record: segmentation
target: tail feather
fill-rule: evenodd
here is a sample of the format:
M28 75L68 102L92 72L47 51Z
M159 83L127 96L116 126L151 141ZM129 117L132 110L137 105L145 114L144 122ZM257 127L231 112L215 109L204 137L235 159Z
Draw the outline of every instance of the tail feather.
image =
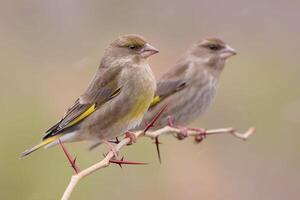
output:
M46 146L47 144L51 143L61 137L61 135L56 135L52 137L50 137L44 140L38 144L34 146L29 149L25 150L21 155L21 158L26 156L39 149L42 147Z

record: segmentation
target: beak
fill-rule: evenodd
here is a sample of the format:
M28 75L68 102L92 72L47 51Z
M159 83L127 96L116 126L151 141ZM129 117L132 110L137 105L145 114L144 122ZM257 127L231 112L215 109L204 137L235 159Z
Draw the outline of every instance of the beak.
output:
M144 58L148 58L150 56L155 54L159 52L159 50L147 43L145 45L141 50L141 56Z
M237 54L237 53L233 48L228 45L226 45L226 47L222 50L221 55L222 58L227 59Z

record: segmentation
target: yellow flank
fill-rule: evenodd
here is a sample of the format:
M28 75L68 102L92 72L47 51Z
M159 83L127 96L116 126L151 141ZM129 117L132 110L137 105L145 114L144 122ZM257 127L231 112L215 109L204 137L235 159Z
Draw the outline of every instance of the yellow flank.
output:
M72 126L76 124L91 114L96 110L96 104L94 104L79 116L69 123L67 126L68 127Z
M40 148L56 140L60 137L62 136L59 134L60 135L56 135L51 137L44 140L40 143L29 149L23 152L21 156L22 157L26 156Z
M155 96L152 101L150 105L150 107L153 107L154 106L161 101L160 97L159 96Z
M149 92L145 91L145 93L140 95L135 104L127 115L122 118L122 122L123 120L128 122L129 121L139 120L144 117L143 116L147 110L149 106L149 100L153 98L151 94Z

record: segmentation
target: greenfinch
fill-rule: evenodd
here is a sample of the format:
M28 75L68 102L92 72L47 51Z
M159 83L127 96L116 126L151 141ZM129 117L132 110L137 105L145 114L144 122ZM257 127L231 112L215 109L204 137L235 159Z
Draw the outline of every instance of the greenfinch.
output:
M158 50L152 46L142 37L138 35L131 34L118 37L118 38L106 47L99 67L92 81L84 92L66 112L61 120L48 130L40 143L29 149L23 152L21 156L23 157L42 147L49 147L58 144L59 140L63 142L72 142L86 140L96 144L116 137L139 125L153 98L156 88L156 81L147 60L152 55L158 53Z
M171 124L175 124L179 126L186 126L207 110L216 95L219 78L224 68L226 62L231 56L236 55L236 51L220 39L216 38L207 38L193 44L176 64L167 71L157 82L157 90L154 99L139 128L143 128L166 104L167 106L166 110L161 115L152 129L158 129Z

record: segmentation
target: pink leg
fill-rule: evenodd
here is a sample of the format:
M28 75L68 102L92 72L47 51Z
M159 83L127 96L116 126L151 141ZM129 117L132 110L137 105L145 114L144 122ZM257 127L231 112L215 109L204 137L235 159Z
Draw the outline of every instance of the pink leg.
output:
M127 131L125 134L125 138L129 138L130 140L129 146L130 145L137 142L137 138L135 134L133 132Z
M177 134L177 138L180 140L181 140L187 137L188 136L187 132L188 134L188 128L181 126L179 126L175 125L175 118L173 116L169 116L168 119L168 123L170 127L178 128L181 131Z

